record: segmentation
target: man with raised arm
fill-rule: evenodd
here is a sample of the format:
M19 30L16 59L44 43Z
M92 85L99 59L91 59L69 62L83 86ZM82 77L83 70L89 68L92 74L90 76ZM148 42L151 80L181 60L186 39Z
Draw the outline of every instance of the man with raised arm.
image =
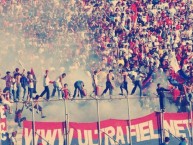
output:
M10 91L8 92L13 93L11 91L12 77L10 73L10 71L7 71L5 76L2 78L1 79L5 80L6 84L6 86L3 91L3 92Z
M157 85L157 89L156 90L159 97L159 100L161 112L165 112L165 104L166 98L164 92L167 92L171 90L167 89L166 89L160 86L162 85L159 83Z
M21 109L18 109L18 104L16 103L15 117L15 120L14 120L17 124L18 122L18 126L21 127L21 121L22 123L25 119L26 121L26 117L22 117L22 113L24 108L24 103Z
M19 72L19 68L16 68L14 74L15 81L17 89L16 92L16 97L20 102L21 90L21 78L25 71L25 70L24 68L22 73Z

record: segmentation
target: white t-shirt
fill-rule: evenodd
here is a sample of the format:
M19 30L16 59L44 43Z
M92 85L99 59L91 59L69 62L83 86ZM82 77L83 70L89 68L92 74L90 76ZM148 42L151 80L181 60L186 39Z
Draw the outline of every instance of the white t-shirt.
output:
M134 79L137 81L142 81L142 76L144 75L140 74L137 74L136 78Z
M155 42L156 38L156 36L155 35L151 35L151 41L154 42Z
M48 76L46 78L46 75L44 75L43 80L43 86L49 86L49 84L50 80Z
M62 86L60 80L61 76L60 76L55 80L57 81L55 81L57 86L60 88L62 88Z
M12 80L11 88L14 90L17 90L16 81L13 77Z
M172 17L173 17L176 12L176 9L175 8L171 8L170 10L169 8L169 11Z

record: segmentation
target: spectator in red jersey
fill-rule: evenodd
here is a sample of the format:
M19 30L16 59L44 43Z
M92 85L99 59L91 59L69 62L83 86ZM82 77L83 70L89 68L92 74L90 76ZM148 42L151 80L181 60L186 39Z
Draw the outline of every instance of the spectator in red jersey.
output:
M68 84L64 84L64 87L62 88L63 94L63 98L65 99L69 99L69 98L71 94L70 95L70 90L68 88Z
M178 97L180 97L181 92L179 91L178 87L176 87L172 90L173 100L175 102L176 102Z

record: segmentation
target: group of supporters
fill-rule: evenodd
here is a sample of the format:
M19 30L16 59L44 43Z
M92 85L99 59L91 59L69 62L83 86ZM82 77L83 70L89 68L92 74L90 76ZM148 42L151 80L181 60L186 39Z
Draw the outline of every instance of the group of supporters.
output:
M148 94L148 90L152 91L151 88L153 83L156 83L158 87L157 92L160 98L160 106L163 111L165 107L165 96L163 91L170 91L167 95L171 94L173 97L170 101L171 103L175 102L179 112L184 111L188 111L191 103L193 88L193 38L193 0L134 0L136 1L128 0L119 0L97 1L85 0L83 4L84 8L89 14L88 23L90 30L89 32L91 40L93 40L92 47L96 54L100 59L100 63L94 64L95 68L98 68L106 70L113 70L115 76L119 76L121 73L123 77L127 73L133 81L134 87L129 94L133 94L138 86L141 96ZM113 85L109 85L111 81L107 81L107 89L109 89L111 95L112 93ZM127 87L127 81L123 81L120 86L122 95L122 89ZM127 94L129 90L125 89ZM167 88L161 87L161 85ZM106 93L106 89L103 93Z
M23 0L2 0L0 10L1 23L0 28L6 30L21 31L27 39L32 41L36 45L40 44L49 47L48 51L52 50L56 47L52 44L57 44L57 47L62 49L69 41L66 37L67 33L76 33L77 47L75 55L84 54L84 63L80 60L81 65L86 65L91 73L93 81L93 92L98 96L104 96L109 89L109 95L112 96L116 87L120 87L120 95L131 95L135 94L137 88L139 88L139 97L152 96L149 92L153 83L157 83L157 93L160 99L160 107L164 112L166 96L163 92L168 90L172 97L171 102L176 104L179 112L189 111L193 93L193 31L193 0L106 0L102 1L98 0L88 0L68 1L62 0L54 1L37 0L33 1ZM17 67L12 75L8 70L2 79L6 81L6 86L4 90L1 90L1 102L11 108L11 101L16 102L23 99L29 107L30 98L34 98L34 107L39 109L42 112L42 108L38 103L39 99L46 95L47 102L57 92L58 99L66 99L70 98L70 92L68 88L68 84L62 82L67 75L63 72L57 79L53 81L49 79L49 71L45 70L44 81L44 91L39 95L33 96L36 91L36 78L32 69L26 73L24 69L21 73ZM79 91L78 95L83 98L86 94L83 81L76 81L74 84L75 91L71 97L73 99L77 96L77 90ZM100 95L99 90L98 76L102 72L107 72L106 79L106 87ZM66 58L74 55L73 46L69 46L65 51ZM129 78L133 82L134 86L130 93L128 87L128 82ZM49 84L52 84L54 89L51 95L50 93ZM96 61L92 62L86 57L94 57ZM80 40L77 37L81 37L85 39L86 45ZM90 54L87 54L87 45ZM42 113L42 119L46 117ZM161 87L162 84L165 88Z
M66 76L66 73L63 73L57 77L55 81L51 81L49 78L49 72L47 69L43 77L43 83L44 89L40 95L39 96L36 90L36 84L37 80L35 75L33 69L32 69L26 73L24 68L22 72L20 72L19 68L16 68L12 75L10 71L7 71L5 76L1 78L5 81L5 88L2 90L0 90L0 100L3 105L5 105L9 113L11 114L13 113L12 109L12 103L16 103L15 120L18 124L20 126L21 126L21 122L27 118L21 116L22 113L25 105L31 112L34 107L38 113L39 111L41 113L41 117L44 118L42 106L38 103L42 101L44 95L46 94L45 101L49 101L50 97L54 97L57 90L57 92L58 100L65 99L74 99L75 97L80 95L82 99L85 95L86 97L86 92L84 88L84 84L83 81L76 81L74 84L74 94L72 97L68 88L68 84L63 81ZM17 102L23 103L23 105L22 109L18 109L17 106ZM49 85L52 84L53 86L53 90L51 96L50 94L50 90Z

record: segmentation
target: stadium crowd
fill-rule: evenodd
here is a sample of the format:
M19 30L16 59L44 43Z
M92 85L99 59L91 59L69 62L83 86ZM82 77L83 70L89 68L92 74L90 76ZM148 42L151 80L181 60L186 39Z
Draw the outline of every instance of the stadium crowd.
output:
M192 42L193 38L192 33L193 23L193 2L190 0L140 0L130 1L124 0L94 1L84 0L84 8L90 10L91 12L88 22L90 29L91 37L97 42L91 44L101 58L101 63L99 64L103 69L108 68L114 70L117 77L120 73L123 74L123 70L129 73L128 75L132 78L135 86L130 94L133 94L138 86L140 90L140 96L142 96L142 88L144 93L149 84L152 82L168 83L168 88L173 96L173 100L171 101L177 102L177 107L182 108L179 106L188 106L192 97L193 87L192 88L193 80L193 55ZM127 87L127 83L126 81L121 84L121 88ZM163 72L168 79L164 80L162 75ZM107 87L111 89L114 87Z
M193 42L192 30L193 14L193 4L192 0L110 0L103 1L99 0L73 0L69 1L61 0L56 1L36 0L32 1L28 0L2 0L0 7L0 19L1 29L20 33L35 46L42 45L47 46L47 52L56 48L62 49L69 40L66 35L73 33L77 34L73 40L73 44L77 43L76 52L70 50L72 46L68 46L66 53L68 57L73 56L74 53L78 55L82 53L86 57L84 61L88 70L91 72L93 81L93 89L96 95L103 96L109 90L110 97L113 94L114 87L120 86L120 95L124 95L123 89L129 94L133 95L138 87L140 91L140 97L148 96L148 90L152 82L158 82L162 84L168 84L168 89L173 96L172 101L176 103L180 111L189 111L193 93ZM5 99L10 98L14 101L18 101L22 98L29 101L35 91L36 80L33 71L28 71L25 76L25 70L21 73L17 67L12 75L8 70L5 77L1 77L6 81L6 87L1 94L1 99L3 103L11 107L11 103ZM35 102L46 93L47 95L46 100L50 100L49 83L53 84L54 88L52 95L54 97L57 90L59 99L62 99L62 93L64 98L69 99L68 85L62 81L66 74L61 74L55 81L50 81L48 75L47 69L44 76L44 91L39 95L35 97ZM98 75L102 70L107 72L106 87L102 94L98 95ZM75 89L73 97L75 99L78 89L81 97L85 97L84 85L83 81L77 81L74 85ZM133 81L134 87L131 92L128 92L128 78ZM96 57L99 61L93 62L89 62L89 57ZM19 95L23 87L23 96ZM89 50L89 54L86 54L85 48ZM37 104L36 108L42 111ZM79 37L85 38L80 41Z
M193 0L0 0L0 30L5 33L7 38L11 33L18 34L17 42L22 42L26 48L37 47L41 53L41 47L46 48L45 53L54 53L56 49L61 50L61 58L74 59L79 62L81 66L85 65L92 75L93 94L103 98L109 89L109 96L114 95L114 89L119 86L121 95L129 94L133 95L138 87L140 97L145 97L152 96L151 92L152 82L157 84L157 95L160 99L160 109L164 112L166 96L171 95L170 102L175 103L178 108L178 112L185 112L190 110L193 93L193 34L192 30L193 26ZM36 93L36 77L33 71L20 70L17 68L13 71L7 71L5 76L0 75L6 84L3 90L0 89L0 97L1 103L7 107L9 113L13 113L13 107L12 103L23 100L23 105L21 109L16 105L15 116L14 120L20 128L22 121L27 119L21 115L25 105L31 112L33 106L39 112L42 118L45 118L42 107L39 103L39 99L46 95L45 101L49 101L57 92L58 99L74 99L78 96L84 97L87 95L84 88L84 80L74 82L74 92L72 96L68 87L64 80L66 73L60 74L56 80L49 80L49 70L46 70L43 77L44 87L44 91ZM106 79L106 87L103 93L100 89L100 84L98 78L101 72L107 72ZM13 132L10 138L11 144L17 144L16 136L18 132ZM128 89L128 82L130 78L135 86L130 93ZM53 90L50 94L50 84L53 84ZM182 138L181 144L187 144L184 138ZM33 98L34 104L30 104L30 98ZM164 95L163 91L168 91L167 95ZM74 54L80 58L73 58ZM72 66L71 69L79 69ZM94 57L96 61L91 61ZM163 89L162 85L167 86ZM170 142L167 138L166 142Z

